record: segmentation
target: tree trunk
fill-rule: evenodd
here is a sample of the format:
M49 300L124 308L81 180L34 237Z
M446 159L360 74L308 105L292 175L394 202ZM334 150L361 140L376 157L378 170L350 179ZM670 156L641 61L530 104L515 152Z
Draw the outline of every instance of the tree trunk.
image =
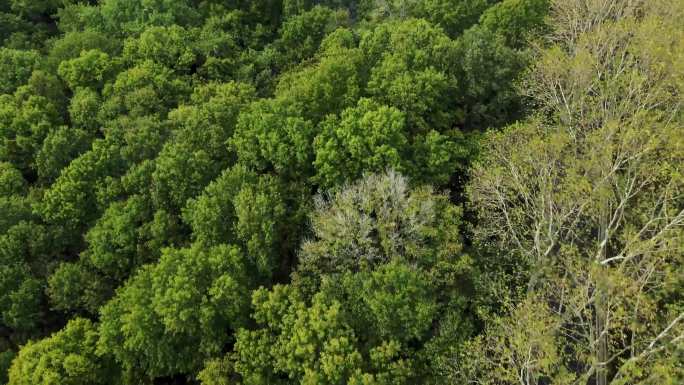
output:
M599 292L597 296L595 308L596 318L596 331L597 335L596 358L597 363L596 376L596 385L607 385L607 367L608 353L606 323L605 303L604 302L603 293Z
M605 304L605 294L603 291L603 285L598 281L602 278L602 274L598 273L596 277L595 287L596 293L596 298L594 307L596 328L596 346L595 350L596 360L596 385L607 385L608 337L606 321L607 320ZM605 201L600 214L598 235L599 247L597 258L599 263L607 258L608 232L608 216L607 209L608 205Z

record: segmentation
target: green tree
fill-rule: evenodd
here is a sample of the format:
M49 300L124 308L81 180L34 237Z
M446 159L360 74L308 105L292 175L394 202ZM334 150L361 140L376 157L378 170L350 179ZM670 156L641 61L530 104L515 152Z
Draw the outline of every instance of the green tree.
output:
M79 58L84 51L99 50L113 57L120 50L121 42L117 39L95 30L88 28L83 30L79 29L67 32L57 40L51 42L49 52L46 58L46 66L56 72L62 62L74 59Z
M63 0L39 0L35 1L27 0L10 0L9 2L12 10L20 15L29 16L51 15L58 7L62 5Z
M99 7L103 23L99 26L104 32L118 36L137 35L149 26L170 26L176 24L182 26L192 25L198 22L200 16L196 10L191 7L190 1L184 0L179 1L171 0L104 0Z
M193 239L206 245L216 245L224 243L230 243L242 246L248 256L250 269L258 273L267 283L273 273L282 267L277 265L279 258L284 258L283 253L294 246L290 243L297 241L302 221L296 207L289 206L287 199L289 195L277 178L267 175L259 175L240 164L225 171L221 176L211 183L199 197L189 201L183 212L184 219L192 228Z
M496 0L380 0L367 0L360 2L360 8L365 17L371 20L419 18L425 19L441 28L452 38L459 36L463 31L476 24L481 14L496 2Z
M252 330L240 329L231 361L212 360L200 376L206 384L220 383L222 377L237 376L242 384L291 383L313 383L390 384L429 383L439 376L431 365L443 351L445 345L458 344L469 333L463 312L463 282L456 278L469 271L468 257L462 256L457 223L458 209L427 188L410 191L404 178L390 172L384 175L372 175L330 196L330 201L321 200L312 218L315 238L302 246L299 266L293 283L255 291L253 295L254 317L258 327ZM436 330L461 322L461 336L448 336L445 342ZM439 315L446 313L453 315L451 319ZM442 298L436 293L450 293Z
M194 32L191 30L189 31L177 25L173 25L166 27L151 27L142 32L139 37L132 39L128 39L124 42L123 55L124 60L134 63L138 63L149 60L180 72L187 72L200 61L197 50L198 46Z
M36 155L35 164L36 171L41 182L47 185L56 180L59 176L62 169L69 165L71 161L89 149L93 138L91 133L85 131L80 129L73 129L66 126L62 126L52 130L48 133Z
M125 160L126 164L131 167L128 172L134 172L132 165L144 168L148 168L141 163L155 159L171 135L171 124L167 121L161 121L154 116L134 117L124 116L108 122L101 128L106 140L119 145L121 158Z
M274 172L292 179L305 179L312 174L311 164L313 157L312 143L315 132L312 123L300 117L297 110L278 100L270 99L254 103L244 110L240 115L234 136L230 139L229 144L236 154L238 162L260 172Z
M100 120L105 121L113 119L120 115L127 115L135 117L156 114L163 117L182 100L186 99L191 92L191 88L187 81L174 75L172 70L152 61L147 60L118 74L114 82L106 85L103 91L104 102L100 114Z
M180 107L169 115L172 123L178 127L174 139L166 143L156 160L156 168L152 176L153 189L152 194L156 206L178 214L189 199L199 195L206 185L219 175L222 170L230 166L232 158L226 149L226 143L233 133L240 109L254 98L254 89L248 85L234 82L224 84L210 84L196 90L192 97L193 105Z
M96 4L92 4L85 2L66 2L57 10L56 15L59 21L57 25L59 31L65 34L85 31L92 32L100 28L104 22L100 9Z
M245 258L237 247L223 245L204 250L198 246L186 249L165 249L158 264L144 266L118 291L116 296L102 308L98 352L102 354L111 353L125 370L143 377L153 378L177 374L190 373L201 365L204 359L219 354L231 339L231 334L226 332L244 325L248 313L250 280L246 269Z
M286 68L291 65L295 65L305 59L311 58L317 52L319 47L325 36L337 28L346 26L349 24L347 12L341 10L335 11L329 8L318 5L307 11L290 18L283 23L280 32L280 38L275 42L281 53L282 57L280 66Z
M244 57L248 56L242 47L253 47L252 35L258 35L258 31L253 30L244 24L245 13L235 10L208 18L202 27L198 32L197 47L200 53L204 56L205 60L197 70L205 79L216 81L226 81L233 79L246 80L238 75L239 71L242 67Z
M232 158L226 154L226 143L234 134L240 112L256 98L256 91L252 85L233 81L224 83L216 83L212 82L196 88L190 98L190 104L180 106L169 114L169 119L177 131L176 135L179 143L183 142L192 147L206 151L215 162L225 167Z
M366 171L370 172L379 171L392 167L402 170L406 168L403 161L408 159L409 147L405 125L405 116L397 109L380 105L369 99L360 99L357 107L344 110L340 117L331 116L322 123L322 133L316 137L315 146L316 159L314 163L317 172L316 179L323 186L327 188L353 180L359 177Z
M48 279L46 292L49 298L51 308L66 313L77 313L94 315L98 313L98 309L109 299L113 296L115 287L117 282L103 276L89 264L87 260L82 259L74 262L62 262L51 274Z
M88 87L96 90L101 89L110 76L113 69L114 63L108 54L97 49L82 51L80 56L76 58L62 61L58 68L58 75L66 82L70 89L75 90L81 87Z
M7 383L8 379L8 373L11 363L14 358L16 354L13 350L9 349L0 353L0 382Z
M320 60L314 65L305 67L301 70L287 73L280 77L275 92L276 98L281 99L288 104L292 104L296 111L300 111L300 117L311 121L315 124L321 121L330 113L337 113L345 108L354 106L361 95L363 85L367 80L364 67L362 51L355 47L339 46L330 44L324 40L321 44L331 49L320 52Z
M0 196L0 207L3 212L3 216L0 220L0 233L3 233L8 230L13 226L24 220L30 220L33 218L31 209L30 200L22 196L16 195L10 196Z
M21 195L27 191L27 183L19 170L14 167L11 163L3 162L0 165L0 197L9 197L13 195Z
M16 344L25 342L27 338L36 334L45 323L44 317L46 312L43 288L52 249L52 239L46 228L27 219L20 221L4 231L0 238L0 294L0 324L5 328L7 337Z
M544 19L548 13L550 5L550 0L505 0L487 9L480 17L480 25L484 28L494 32L504 38L507 45L511 47L519 48L525 46L525 39L531 38L543 32L545 27Z
M18 50L1 47L0 50L0 94L11 94L20 86L27 82L33 70L38 67L40 59L38 52L30 50Z
M511 121L519 116L521 109L521 98L515 87L515 82L525 67L525 55L507 46L503 42L495 33L480 26L476 26L465 32L461 37L456 40L456 54L457 72L456 77L460 90L457 97L463 109L463 120L460 124L468 129L480 129L492 126L498 126Z
M45 97L38 95L29 95L30 90L28 89L17 91L17 96L5 95L0 95L0 160L10 162L18 168L26 176L34 175L35 165L35 156L52 127L59 125L61 121L57 108Z
M470 150L467 139L455 132L449 132L446 136L433 130L424 135L413 135L408 125L406 115L396 108L381 105L371 99L361 98L356 107L343 110L340 117L330 115L320 126L321 132L316 137L314 143L316 176L315 180L322 186L328 188L354 180L366 172L377 172L389 168L394 168L403 172L420 182L445 184L459 162L463 162L470 157Z
M33 276L28 266L24 263L13 261L8 261L3 257L3 266L0 270L0 286L3 290L3 294L0 298L0 305L3 310L1 314L3 325L10 328L18 334L29 333L33 332L39 325L42 317L42 304L43 298L42 293L42 284L41 280Z
M86 319L76 318L68 323L64 329L42 340L31 342L21 348L10 369L8 385L45 385L58 383L68 385L84 385L88 384L107 385L118 384L118 371L110 357L103 357L96 354L96 346L98 339L97 325Z
M455 47L453 41L438 28L423 20L413 19L382 24L363 35L360 45L372 67L367 92L380 102L397 108L406 113L410 127L413 132L427 131L431 128L441 131L451 128L455 121L458 110L455 102L456 80L454 76Z
M97 222L85 235L88 248L83 255L97 270L106 275L120 280L128 276L132 269L145 263L155 260L159 249L145 250L147 233L145 224L152 215L150 206L141 196L133 196L125 201L115 202L109 205Z
M155 162L156 167L152 176L152 192L155 206L176 213L180 213L180 209L185 206L187 200L200 194L203 188L220 173L220 164L214 163L206 151L181 142L182 143L169 143L163 148Z
M101 105L101 97L96 91L89 88L77 88L69 101L68 112L71 124L73 127L84 130L90 133L94 134L98 133L100 129L97 115Z
M283 378L291 378L300 383L312 383L329 384L343 382L356 383L364 377L360 368L364 359L354 346L356 339L351 329L345 323L341 304L321 295L314 298L311 306L307 307L296 291L289 287L277 286L270 293L263 289L255 292L253 300L255 309L254 316L263 328L255 331L241 330L237 336L238 340L236 345L237 355L236 371L241 374L243 384L270 384L288 383Z
M323 288L332 291L336 297L342 297L336 291L341 289L350 299L349 303L357 304L352 312L356 316L353 321L358 328L360 335L369 340L391 340L404 344L417 340L423 340L431 327L438 310L437 297L434 292L435 286L431 284L429 275L422 270L414 268L410 265L397 262L390 262L369 273L347 274L342 279L342 287ZM364 324L368 326L367 330L362 329Z
M458 36L464 31L477 23L478 17L498 1L494 0L462 0L458 1L446 0L424 0L419 2L418 11L416 16L425 18L442 27L449 36L454 37Z
M26 48L32 46L32 42L28 35L31 30L31 23L27 20L19 15L12 13L6 1L0 7L0 43L3 47L10 48ZM36 30L35 37L38 37L39 33Z
M55 182L45 192L42 200L37 208L42 219L53 227L64 236L64 241L68 244L79 239L80 234L87 229L105 208L107 202L99 202L98 197L98 192L103 186L105 179L112 176L120 175L125 171L126 165L120 154L120 144L113 140L104 139L95 141L91 150L83 154L70 163L61 173Z

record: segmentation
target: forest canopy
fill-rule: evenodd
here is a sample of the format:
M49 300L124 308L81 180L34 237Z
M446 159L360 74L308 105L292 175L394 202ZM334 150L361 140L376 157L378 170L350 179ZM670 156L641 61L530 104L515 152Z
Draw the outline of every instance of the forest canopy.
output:
M684 2L675 0L0 0L0 385L415 385L637 385L684 384Z

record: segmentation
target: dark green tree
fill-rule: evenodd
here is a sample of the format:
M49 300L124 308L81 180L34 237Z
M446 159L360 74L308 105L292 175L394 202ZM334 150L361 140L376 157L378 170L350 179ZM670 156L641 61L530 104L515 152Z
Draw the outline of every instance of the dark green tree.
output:
M494 32L479 26L475 26L464 33L456 42L457 81L460 91L457 97L463 108L463 120L460 124L467 129L483 129L493 126L499 126L516 118L521 112L521 98L515 87L515 82L525 67L526 59L525 54L506 46L501 38Z
M0 94L11 94L20 86L27 82L32 72L39 64L40 56L37 51L29 50L8 49L4 47L0 49Z
M19 195L24 194L27 190L27 183L19 170L14 167L11 163L3 162L0 165L0 197L10 197L13 195Z
M29 88L24 86L13 95L0 95L0 160L10 162L22 172L25 176L34 178L36 166L35 157L44 140L52 128L62 124L57 108L46 97L33 94Z
M303 60L310 58L317 52L320 44L327 34L340 27L348 26L349 22L347 12L342 10L338 11L322 6L316 6L307 11L290 18L284 22L280 30L280 37L275 43L281 53L281 61L279 65L284 68L297 64Z
M171 26L176 24L182 26L194 25L199 22L200 16L197 11L191 5L192 1L184 0L105 0L100 4L99 9L103 23L98 27L107 33L119 36L137 35L150 26Z
M485 28L503 37L507 45L516 48L524 47L527 39L534 38L543 32L546 27L544 18L547 16L550 6L550 0L505 0L488 9L483 13L480 19L480 25Z

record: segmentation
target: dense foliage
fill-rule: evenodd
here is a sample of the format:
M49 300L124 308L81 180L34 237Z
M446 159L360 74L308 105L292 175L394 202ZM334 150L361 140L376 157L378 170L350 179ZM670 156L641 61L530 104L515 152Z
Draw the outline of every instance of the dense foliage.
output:
M0 385L184 385L349 384L353 385L466 384L578 385L677 384L684 382L684 15L684 2L665 0L0 0Z

